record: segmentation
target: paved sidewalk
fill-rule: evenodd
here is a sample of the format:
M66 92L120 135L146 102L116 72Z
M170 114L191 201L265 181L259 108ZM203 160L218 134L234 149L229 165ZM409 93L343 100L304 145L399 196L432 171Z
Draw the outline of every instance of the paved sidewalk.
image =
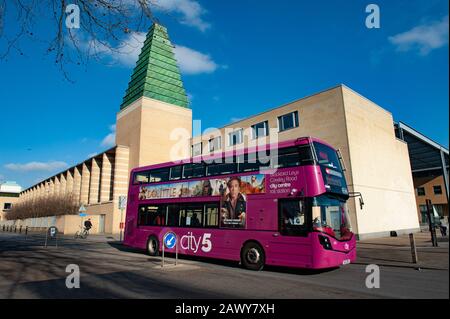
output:
M390 237L371 239L359 241L357 245L357 259L356 263L365 264L376 264L380 266L402 267L428 269L445 270L449 270L449 242L448 237L442 237L439 233L437 234L438 242L438 247L433 247L431 241L431 237L429 232L414 233L417 250L418 260L417 264L412 263L410 241L408 235L403 235L396 237Z

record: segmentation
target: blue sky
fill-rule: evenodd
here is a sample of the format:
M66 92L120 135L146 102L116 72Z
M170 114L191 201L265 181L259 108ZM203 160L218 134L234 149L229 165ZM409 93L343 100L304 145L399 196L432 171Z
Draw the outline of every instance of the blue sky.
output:
M237 119L246 117L331 87L343 83L392 112L395 120L401 120L447 148L449 131L448 60L448 1L377 1L381 12L381 28L369 29L365 27L367 1L235 1L158 0L165 10L155 14L168 29L171 40L177 47L185 88L190 97L194 119L201 119L203 128L222 126ZM51 59L43 54L44 49L36 41L22 42L24 55L13 53L0 63L1 120L0 180L14 180L26 187L108 148L113 139L115 118L133 68L134 54L106 54L102 61L91 60L86 67L70 67L69 72L75 83L66 81ZM139 41L143 35L135 34L131 42ZM35 32L46 32L45 26ZM130 34L122 40L131 41Z

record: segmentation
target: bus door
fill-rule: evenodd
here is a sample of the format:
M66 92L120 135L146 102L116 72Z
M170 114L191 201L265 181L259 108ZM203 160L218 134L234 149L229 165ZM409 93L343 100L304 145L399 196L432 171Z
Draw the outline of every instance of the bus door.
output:
M311 266L312 262L312 254L311 247L308 236L310 223L308 217L305 198L295 198L293 199L278 199L278 232L273 234L270 243L270 256L279 262L281 261L286 265L290 264L294 266Z

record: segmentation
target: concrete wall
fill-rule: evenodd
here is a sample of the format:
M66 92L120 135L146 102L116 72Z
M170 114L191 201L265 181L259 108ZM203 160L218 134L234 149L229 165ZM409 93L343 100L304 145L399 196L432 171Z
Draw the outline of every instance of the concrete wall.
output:
M387 235L394 230L401 233L419 229L419 224L415 207L415 201L414 190L407 144L395 138L392 114L367 99L343 86L343 93L348 141L350 150L351 173L353 180L350 184L354 191L361 192L364 197L365 205L362 211L355 204L357 219L359 238L365 237Z
M174 148L181 143L186 151L184 154L175 152L176 159L180 159L185 157L189 157L190 140L192 132L192 111L189 109L173 105L145 97L142 97L117 114L116 137L116 145L128 146L130 155L129 162L129 169L142 166L165 162L172 160L171 155Z
M13 205L19 201L19 197L0 196L0 221L2 221L6 220L6 215L8 212L8 210L4 210L4 207L5 203L10 203Z
M74 201L83 203L87 210L87 214L92 218L93 228L91 232L96 233L98 226L97 224L100 219L100 215L105 215L105 233L119 233L120 211L114 207L113 201L118 202L118 197L127 194L129 168L128 164L129 154L128 147L124 146L117 146L117 147L95 156L83 162L41 182L21 192L19 201L22 202L40 198L48 198L60 195L72 194ZM71 215L62 219L58 216L58 221L64 232L73 233L79 229L81 219L78 215L74 216Z
M51 226L56 226L59 232L66 235L70 235L74 234L81 229L82 226L84 226L84 221L90 218L93 225L90 231L90 234L98 234L99 226L99 215L92 215L84 217L80 217L79 215L62 215L60 216L54 216L35 218L30 218L22 220L1 221L0 226L5 225L13 225L17 226L17 232L19 231L19 227L22 226L22 233L25 227L27 226L33 230L39 229L38 230L42 231Z

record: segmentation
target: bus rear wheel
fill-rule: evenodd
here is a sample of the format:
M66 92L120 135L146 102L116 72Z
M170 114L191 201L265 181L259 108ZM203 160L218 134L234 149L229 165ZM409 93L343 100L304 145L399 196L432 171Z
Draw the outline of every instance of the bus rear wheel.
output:
M159 254L159 241L157 237L155 236L150 236L147 243L147 254L151 256L158 256Z
M241 262L243 266L247 269L252 270L262 270L265 264L265 254L263 248L257 243L253 242L249 242L242 248L241 253Z

